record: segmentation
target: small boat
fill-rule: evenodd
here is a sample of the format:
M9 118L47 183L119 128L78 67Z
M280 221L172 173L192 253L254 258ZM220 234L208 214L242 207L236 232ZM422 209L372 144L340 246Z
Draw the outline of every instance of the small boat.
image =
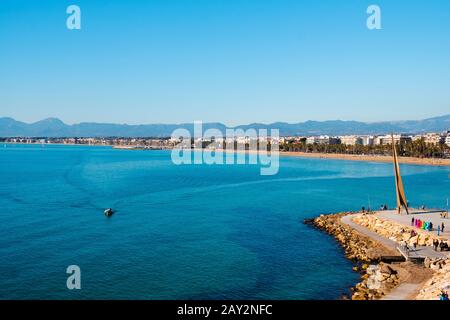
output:
M114 214L114 212L112 208L109 208L104 211L105 216L110 217Z

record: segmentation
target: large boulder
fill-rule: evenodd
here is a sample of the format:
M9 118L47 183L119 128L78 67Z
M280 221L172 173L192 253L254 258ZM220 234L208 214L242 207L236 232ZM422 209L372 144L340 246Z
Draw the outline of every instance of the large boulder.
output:
M390 275L395 274L397 274L397 271L392 268L392 267L387 264L383 263L380 263L379 269L380 273L386 274L390 276Z

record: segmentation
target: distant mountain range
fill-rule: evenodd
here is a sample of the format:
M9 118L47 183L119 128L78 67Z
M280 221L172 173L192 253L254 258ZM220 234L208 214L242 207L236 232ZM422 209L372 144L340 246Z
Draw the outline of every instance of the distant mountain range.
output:
M138 125L95 123L82 123L69 125L56 118L50 118L29 124L5 117L0 119L0 137L169 137L176 128L184 128L193 133L193 124L156 124ZM442 116L421 120L399 121L368 123L363 122L334 120L326 121L310 121L294 123L277 122L270 124L255 123L233 127L245 130L250 128L259 129L279 129L282 136L288 136L299 135L303 136L316 135L338 135L361 134L387 134L392 132L399 133L411 133L440 132L450 129L450 114ZM210 128L215 128L225 132L227 126L221 123L203 123L203 130Z

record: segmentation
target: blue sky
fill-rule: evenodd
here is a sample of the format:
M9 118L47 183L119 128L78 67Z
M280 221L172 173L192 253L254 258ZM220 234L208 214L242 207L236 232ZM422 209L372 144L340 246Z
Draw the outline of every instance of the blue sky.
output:
M57 117L68 123L87 121L123 123L168 123L191 122L195 120L223 122L230 125L257 122L320 120L335 119L368 121L418 119L450 113L450 0L381 1L345 0L160 0L156 1L120 0L40 0L1 0L0 5L0 116L9 116L29 122L49 117ZM367 30L366 25L366 8L372 4L380 5L382 14L382 30ZM66 29L66 7L72 4L80 6L82 14L82 30Z

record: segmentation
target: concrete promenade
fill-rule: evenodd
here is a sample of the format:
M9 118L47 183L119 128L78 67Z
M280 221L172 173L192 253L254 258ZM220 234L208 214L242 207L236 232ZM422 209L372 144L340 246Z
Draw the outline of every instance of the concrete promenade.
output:
M406 257L420 259L424 259L427 257L431 259L442 258L446 259L450 257L450 252L445 252L435 251L432 247L424 246L419 246L414 250L410 250L407 254L405 251L397 242L382 236L350 220L357 215L348 215L341 218L342 222L348 225L360 233L371 238L392 251L399 252ZM380 218L397 222L406 226L411 226L411 219L413 215L404 215L404 216L396 214L396 212L391 210L392 211L380 211L375 214ZM438 217L434 217L436 224L438 221L439 213L433 214L431 215L437 215ZM445 235L442 237L448 237L449 232L445 230ZM450 219L442 219L449 222L449 228L450 226ZM426 218L433 218L432 216L426 216ZM419 215L414 215L415 218L420 216ZM423 219L427 221L433 221L430 220ZM406 222L409 221L409 224Z
M341 217L341 222L349 226L361 234L369 237L389 249L398 252L402 252L402 255L410 259L419 258L422 260L426 257L433 259L440 258L448 259L450 256L450 252L443 252L435 251L432 247L418 246L416 250L412 250L406 253L397 242L382 236L352 221L352 219L359 214L352 214ZM381 211L376 213L379 218L397 222L406 226L411 226L411 218L413 217L421 219L425 221L432 221L434 225L447 221L450 228L450 219L441 219L439 213L431 213L412 215L399 215L394 211ZM400 284L380 300L409 300L414 298L422 287L424 283L410 279L409 281ZM450 234L446 229L443 237L448 238Z
M450 219L441 217L440 212L434 212L424 213L424 211L412 211L413 214L408 215L404 214L399 214L394 210L388 210L386 211L379 211L375 214L380 218L381 218L393 221L406 226L411 226L411 218L418 219L428 222L432 222L433 224L434 231L431 231L432 234L437 235L437 227L443 223L445 226L444 233L441 232L440 235L443 239L450 240Z
M342 216L341 221L345 224L346 224L363 235L367 236L372 239L378 242L388 249L389 249L394 252L398 252L397 251L398 244L394 241L384 237L380 235L375 232L368 229L358 224L357 224L351 220L355 215L347 215L343 217Z

